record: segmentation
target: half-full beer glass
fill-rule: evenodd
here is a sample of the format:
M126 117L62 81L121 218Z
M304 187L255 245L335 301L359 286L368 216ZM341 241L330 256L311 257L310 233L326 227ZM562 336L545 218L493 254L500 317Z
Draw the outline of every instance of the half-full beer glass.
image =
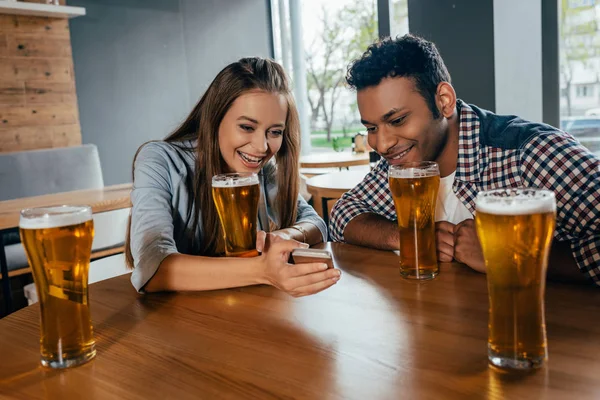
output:
M94 232L91 208L86 206L60 206L56 207L26 209L21 211L20 222L20 236L32 270L40 304L41 318L41 364L53 368L65 368L75 366L91 360L96 354L88 297L88 276L92 243Z
M389 169L389 184L397 214L400 237L400 272L403 277L422 280L434 278L439 272L436 250L435 223L435 216L436 202L440 180L438 164L434 162L413 162L396 165L391 165Z
M480 192L476 199L476 224L478 236L481 243L486 264L489 300L489 321L488 354L489 362L494 366L501 368L526 370L541 367L547 358L547 348L544 307L544 298L547 263L555 226L556 204L554 193L548 190L536 189L502 189Z
M225 255L235 257L250 257L258 255L256 248L258 205L260 195L259 176L254 173L231 173L227 174L215 175L212 180L212 194L223 230L225 246Z

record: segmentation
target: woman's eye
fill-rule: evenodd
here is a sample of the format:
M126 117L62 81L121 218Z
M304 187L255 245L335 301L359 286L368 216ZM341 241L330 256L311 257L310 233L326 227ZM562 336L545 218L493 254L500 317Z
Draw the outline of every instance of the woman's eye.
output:
M251 132L255 129L251 126L247 125L240 125L240 128L245 131L247 132Z
M376 127L367 127L366 129L367 133L374 133L376 129Z
M283 131L279 130L274 130L270 131L271 134L275 136L281 136L283 133Z

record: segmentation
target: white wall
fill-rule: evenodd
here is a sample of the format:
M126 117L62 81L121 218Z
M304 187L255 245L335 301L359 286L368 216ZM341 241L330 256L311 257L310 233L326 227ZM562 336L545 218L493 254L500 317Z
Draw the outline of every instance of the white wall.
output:
M106 185L130 182L133 156L140 145L149 140L164 138L177 126L193 107L217 72L227 64L244 56L269 56L269 32L266 0L68 0L69 5L87 7L86 16L70 20L71 37L83 142L97 144Z
M194 105L219 71L228 64L241 58L253 56L270 57L269 30L267 4L267 0L180 0L183 25L183 33L189 83L190 104Z

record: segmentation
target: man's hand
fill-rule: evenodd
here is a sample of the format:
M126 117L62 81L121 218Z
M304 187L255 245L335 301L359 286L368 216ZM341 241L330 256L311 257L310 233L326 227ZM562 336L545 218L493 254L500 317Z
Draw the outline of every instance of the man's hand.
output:
M463 263L475 270L479 272L485 273L486 271L485 263L480 243L476 233L475 224L473 219L468 219L454 226L454 259L459 262Z
M437 256L439 262L452 262L454 258L454 254L455 240L454 233L455 225L449 222L445 221L436 222L436 238Z

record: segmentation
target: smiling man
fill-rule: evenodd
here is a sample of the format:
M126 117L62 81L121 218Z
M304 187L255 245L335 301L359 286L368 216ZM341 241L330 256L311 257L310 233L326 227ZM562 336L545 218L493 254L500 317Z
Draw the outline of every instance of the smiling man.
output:
M356 90L361 119L368 132L368 142L383 158L358 186L348 192L336 203L331 216L330 233L333 240L388 250L399 249L399 237L396 214L387 179L389 165L412 161L436 161L439 165L441 180L436 209L436 233L438 258L440 262L459 261L478 271L485 272L485 264L474 226L475 198L479 190L512 187L545 187L555 192L557 203L557 226L549 264L549 276L564 280L583 280L584 275L600 285L600 160L583 147L571 136L549 125L529 122L514 116L497 115L457 99L448 71L434 44L418 37L407 35L396 39L387 38L370 46L361 58L352 63L347 74L348 84Z

